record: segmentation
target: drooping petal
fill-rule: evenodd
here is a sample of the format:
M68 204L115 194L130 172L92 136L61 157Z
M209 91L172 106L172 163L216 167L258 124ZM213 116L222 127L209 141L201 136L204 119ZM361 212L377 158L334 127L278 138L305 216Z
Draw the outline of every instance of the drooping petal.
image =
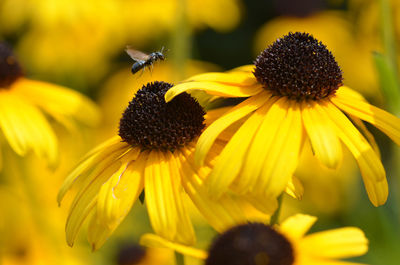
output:
M366 140L342 112L334 105L325 103L320 105L330 118L330 120L335 127L339 137L348 148L355 158L358 164L364 180L369 179L370 180L366 186L369 197L372 203L376 206L382 205L386 202L388 194L386 186L386 174L382 164L378 156Z
M97 202L96 212L92 219L88 229L88 240L91 244L94 251L102 246L107 238L108 238L124 219L129 212L133 204L137 199L143 189L144 183L143 176L143 172L147 158L146 155L140 155L136 161L132 161L120 175L114 174L101 188L98 195Z
M64 181L58 193L57 198L58 204L61 204L62 199L73 184L78 178L94 168L95 167L99 168L99 164L106 160L111 159L113 160L120 156L130 149L129 145L118 141L114 141L115 139L113 138L89 152L89 154L84 157L78 165L67 177ZM139 149L135 148L132 152L139 152Z
M281 124L284 120L286 116L288 107L288 105L285 98L281 98L272 105L265 116L259 128L250 145L244 160L243 167L240 174L240 179L238 179L237 184L239 190L246 189L252 192L254 191L249 188L255 188L263 167L271 146L274 141L276 141L277 133ZM264 180L264 182L268 182L268 180Z
M161 248L165 248L172 249L179 253L200 259L206 259L207 257L207 252L203 250L187 246L173 242L169 241L154 234L144 234L140 239L140 244L147 247Z
M70 119L74 119L91 126L97 125L100 120L100 113L97 107L93 102L83 95L73 90L63 87L39 81L30 80L22 77L18 82L18 85L13 86L13 91L46 111L49 115L53 115L57 119L58 116L62 116Z
M303 238L300 243L300 251L306 251L313 256L323 258L347 258L359 256L365 254L368 250L368 241L363 233L360 229L353 227L346 227L337 229L314 233Z
M220 197L228 188L236 178L241 170L244 158L247 152L247 150L252 141L253 137L256 133L265 115L274 101L270 100L270 101L253 113L236 132L230 140L217 159L212 171L211 172L206 181L209 188L209 194L216 198ZM241 186L237 185L236 190L239 193L244 193L251 188L242 184ZM241 180L237 183L248 183L251 181ZM241 175L238 177L242 178L245 176Z
M235 225L244 223L246 222L246 218L241 208L235 200L226 194L215 200L210 197L207 188L204 184L204 179L211 169L204 167L199 169L195 168L191 161L193 161L193 151L187 150L181 150L185 153L179 153L179 163L177 160L177 166L180 168L182 177L182 184L185 190L197 208L207 220L210 225L217 231L222 232Z
M377 144L373 135L367 128L362 120L352 115L348 114L347 116L350 118L353 123L360 131L367 140L378 156L379 157L381 157L380 150Z
M208 81L198 81L194 82L186 82L178 84L171 88L166 92L165 97L166 102L168 102L178 95L184 92L187 92L191 90L200 90L204 91L208 94L216 96L225 97L249 97L254 96L260 93L264 90L260 84L258 84L251 86L238 86Z
M279 231L280 231L292 239L297 240L301 239L304 236L317 220L317 218L313 216L301 214L297 214L288 218L284 221L282 223L279 227Z
M260 107L267 102L269 98L269 94L265 92L258 95L250 98L239 104L209 126L202 134L199 138L196 149L195 160L196 164L202 165L207 154L214 142L217 138L219 134L232 124L239 120Z
M262 170L258 180L259 185L256 185L256 190L267 195L265 196L279 196L289 183L298 164L303 130L300 109L296 103L289 105L287 114L278 131L276 139L271 145L268 153L267 158L262 166Z
M14 151L20 155L25 155L27 151L32 150L40 157L46 158L49 162L54 164L58 155L57 139L52 129L43 114L36 108L23 99L22 99L7 91L1 91L0 96L0 126L7 140Z
M383 110L371 105L364 101L353 97L349 97L347 92L339 89L336 94L336 95L331 98L331 101L339 108L348 113L372 124L375 126L387 135L398 145L400 145L400 119L389 113Z
M150 221L155 232L166 239L186 244L193 244L195 240L193 231L190 224L186 224L185 227L190 227L189 231L181 231L179 222L182 221L188 222L186 219L186 213L182 213L182 194L176 194L178 180L171 180L175 177L180 177L171 174L171 169L162 152L156 151L151 151L145 169L145 193L146 203L149 215Z
M318 160L322 162L326 166L329 168L336 169L341 161L343 157L341 143L338 138L334 129L327 120L326 114L318 109L314 101L308 102L302 102L302 117L304 126L306 130L312 146L313 151Z

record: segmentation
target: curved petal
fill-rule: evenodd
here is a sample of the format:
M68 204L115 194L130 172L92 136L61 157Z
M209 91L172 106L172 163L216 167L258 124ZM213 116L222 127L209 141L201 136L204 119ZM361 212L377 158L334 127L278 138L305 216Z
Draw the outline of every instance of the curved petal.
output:
M258 190L266 196L279 196L288 184L298 164L300 153L300 149L302 141L302 134L303 130L300 109L296 102L289 105L287 114L278 131L275 140L271 145L267 157L262 166L262 170L258 180L259 185L256 185L256 192Z
M188 150L182 150L186 153L180 153L179 155L181 175L182 175L182 184L185 190L197 208L207 220L212 227L219 232L222 232L233 226L244 223L246 222L246 218L241 208L235 200L228 195L224 195L216 200L211 199L204 184L204 178L210 170L205 167L195 170L194 169L191 161L193 160L193 153ZM198 174L204 175L202 177Z
M297 240L301 239L309 230L314 224L317 220L317 218L313 216L301 214L297 214L288 218L284 221L282 223L279 227L279 231L280 231L292 239Z
M368 241L365 236L363 232L359 229L354 227L346 227L337 229L314 233L306 236L301 240L300 245L300 251L305 251L311 255L316 257L325 258L347 258L359 256L365 254L368 250Z
M54 117L57 119L58 116L64 117L70 119L75 119L85 124L92 126L97 125L100 120L100 112L96 105L89 99L83 95L73 90L60 86L39 81L31 80L22 77L13 88L13 90L27 100L38 106Z
M265 92L253 97L248 99L231 109L229 112L225 113L222 117L218 119L207 128L198 139L195 156L195 161L197 165L202 165L207 154L214 142L217 138L219 134L232 124L237 121L244 117L255 110L259 108L269 100L269 93Z
M245 65L238 67L235 68L228 71L228 73L233 72L241 72L239 71L249 72L253 73L255 69L255 65L253 64L249 65Z
M343 158L341 144L338 138L334 129L327 120L326 113L317 110L319 109L314 106L318 103L312 101L308 102L303 102L301 106L303 123L309 137L313 151L318 160L322 162L326 166L329 168L336 169L342 160Z
M156 151L151 151L145 169L145 191L146 203L149 215L150 221L155 232L165 238L174 241L186 244L193 244L195 240L194 236L193 227L183 224L186 227L190 227L190 231L180 231L179 225L183 225L178 222L183 221L182 216L186 217L186 213L182 213L182 201L181 194L176 194L177 187L175 185L181 180L179 179L172 180L172 178L180 177L171 174L171 169L162 152ZM180 232L184 232L184 234L178 233Z
M191 90L200 90L204 91L208 94L216 96L225 97L249 97L254 96L264 91L264 90L260 84L256 84L251 86L241 86L231 85L209 81L197 81L195 82L186 82L178 84L174 86L167 91L165 95L165 101L168 102L178 95L184 92L187 92Z
M251 115L237 131L230 140L217 159L211 172L207 178L206 182L209 189L209 194L218 199L228 188L237 177L241 169L248 148L252 141L254 136L263 120L265 115L274 101L270 100ZM237 185L235 190L239 193L243 193L251 188L244 185L241 186ZM247 183L251 181L240 180L239 183ZM245 176L240 175L240 179Z
M303 196L304 192L304 188L301 182L298 178L293 175L291 179L289 181L286 187L285 192L292 197L296 199L301 200Z
M50 163L54 164L57 160L58 152L57 140L53 131L45 117L38 109L22 98L20 98L7 91L1 91L0 96L0 126L7 140L14 151L20 155L25 155L27 151L31 149L40 157L46 158Z
M346 92L345 93L339 89L335 96L331 97L331 101L339 108L348 113L372 124L382 131L389 137L398 145L400 145L400 119L393 115L383 110L371 105L364 101L353 97L348 97Z
M103 184L99 192L97 202L96 212L92 219L88 229L88 239L92 246L93 250L96 250L102 246L106 240L125 218L134 203L137 199L143 189L144 184L143 175L144 168L147 158L144 154L137 158L139 159L127 165L127 167L119 174L114 174L107 182Z
M342 112L334 105L325 102L325 104L320 104L321 108L327 113L330 118L330 120L335 127L339 137L348 148L355 158L358 164L366 186L369 197L372 203L376 206L382 205L386 202L388 194L385 183L386 181L386 174L382 164L378 156L366 140ZM368 183L365 183L365 179L369 179Z
M252 86L257 85L257 81L255 77L251 72L245 71L235 71L231 72L227 72L223 73L219 72L213 72L200 74L190 77L183 82L204 82L202 81L210 82L214 82L232 85L239 86Z
M203 250L190 247L172 242L158 236L154 234L144 234L140 239L139 243L147 247L164 248L172 249L173 250L179 253L196 258L201 259L206 259L207 257L207 252Z
M256 188L257 181L259 178L270 148L273 142L276 141L277 133L287 114L288 104L285 98L281 98L272 105L266 114L253 139L246 154L240 176L236 184L239 190L247 190L250 192L254 192L249 188ZM263 180L266 182L269 180Z

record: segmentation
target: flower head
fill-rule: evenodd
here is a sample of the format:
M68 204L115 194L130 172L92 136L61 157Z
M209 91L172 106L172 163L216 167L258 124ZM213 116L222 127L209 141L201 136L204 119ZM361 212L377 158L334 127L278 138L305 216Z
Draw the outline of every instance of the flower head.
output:
M388 187L385 172L374 139L361 120L367 121L382 131L400 145L400 120L394 116L367 103L361 95L342 84L341 71L331 54L324 45L307 33L290 33L268 47L256 60L255 65L244 66L225 73L208 73L194 76L170 89L165 96L167 102L183 92L198 89L218 97L243 97L244 101L233 107L213 123L202 133L197 144L195 158L197 164L201 165L219 135L229 127L238 128L222 151L206 181L210 193L217 197L232 189L242 194L262 195L267 197L279 195L296 169L304 140L309 139L316 158L329 168L337 168L342 158L341 142L345 144L355 158L359 166L369 198L375 206L384 204L388 195Z
M58 150L56 137L49 123L44 114L45 113L64 125L68 128L73 128L76 120L92 126L97 123L99 119L99 113L96 106L86 97L76 92L66 88L46 83L25 78L21 67L9 46L0 42L0 127L5 138L15 152L20 155L25 155L28 151L33 150L38 156L46 158L50 163L56 162Z
M207 255L203 250L192 248L164 240L152 234L146 234L140 239L141 244L148 246L169 248L186 255L206 260L205 265L212 265L229 264L236 265L309 265L313 264L324 265L358 264L360 263L346 262L341 261L337 259L356 257L365 254L368 249L368 241L363 233L360 229L353 227L347 227L318 232L309 235L305 235L308 231L317 220L314 216L298 214L288 218L281 225L272 227L263 223L249 223L236 226L218 235L211 245Z
M83 222L90 216L88 238L94 249L98 249L119 225L128 213L133 204L143 191L151 225L157 234L169 240L186 244L194 244L195 234L184 201L186 194L206 219L216 230L221 231L229 227L246 221L241 209L230 196L226 195L217 201L212 201L205 190L204 179L210 170L209 165L216 153L199 170L195 170L193 159L194 146L204 126L204 111L194 99L185 93L168 103L164 101L165 92L173 85L163 82L154 82L143 86L136 94L123 114L120 123L119 134L90 152L66 179L59 193L58 199L59 203L72 185L79 187L71 206L66 225L67 243L72 245Z

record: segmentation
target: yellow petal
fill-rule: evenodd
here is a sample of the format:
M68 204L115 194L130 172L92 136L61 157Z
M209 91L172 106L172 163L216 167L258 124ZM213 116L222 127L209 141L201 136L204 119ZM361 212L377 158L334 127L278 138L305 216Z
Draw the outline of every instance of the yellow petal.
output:
M232 124L260 107L269 100L269 94L265 92L253 97L252 97L239 104L209 126L202 134L199 138L196 149L195 160L197 165L202 165L207 154L214 142L217 138L219 134Z
M352 115L348 114L347 116L350 118L353 123L360 131L367 140L379 158L381 157L380 150L378 146L372 133L368 130L363 121L356 117Z
M306 251L314 256L324 258L347 258L359 256L365 254L368 250L368 241L365 236L363 232L359 229L354 227L347 227L343 228L320 232L305 236L301 241L300 246L300 251Z
M206 259L207 257L207 252L203 250L190 247L172 242L153 234L144 234L140 239L140 244L147 247L160 248L166 248L174 250L179 253L196 258L201 259Z
M179 153L181 176L182 174L182 184L186 192L198 209L206 219L209 224L217 231L222 232L229 228L238 224L246 223L246 218L239 204L232 198L226 194L215 200L210 197L207 188L204 184L204 177L197 175L202 174L206 175L210 170L204 167L194 170L192 162L193 157L193 153L188 150L182 150L186 153Z
M117 142L113 141L115 140L113 137L112 141L107 141L89 152L89 154L84 157L78 165L67 177L64 181L58 193L57 198L58 204L61 204L61 202L66 193L71 187L76 180L78 178L86 173L96 167L100 169L99 164L109 160L114 160L126 152L130 147L125 143ZM139 153L139 149L135 148L134 151ZM96 174L91 174L94 176Z
M375 126L387 135L398 145L400 145L400 119L389 113L383 110L369 104L362 100L353 97L349 97L347 92L339 89L335 96L331 97L331 101L339 108L348 113L372 124Z
M245 71L235 71L233 72L229 72L223 73L217 72L205 73L193 76L184 81L185 83L188 82L204 82L202 81L210 82L214 82L232 85L239 86L253 86L257 84L257 81L255 77L251 72Z
M370 200L373 204L375 207L382 205L386 202L388 195L388 184L386 178L385 178L381 181L377 181L373 179L368 178L362 175L365 188L366 188L367 194Z
M92 218L88 231L88 239L95 251L102 246L107 238L108 238L124 219L129 212L131 208L143 189L143 171L147 157L143 155L136 160L130 163L124 171L115 173L101 188L98 195L96 213Z
M303 237L313 225L317 220L317 218L313 216L301 214L297 214L295 215L290 217L285 220L279 227L279 231L280 231L289 237L295 240L297 240Z
M244 123L233 136L221 153L215 163L212 171L207 178L206 184L209 188L209 194L215 198L219 198L227 190L229 186L237 177L240 171L248 148L252 141L254 135L257 131L266 113L273 102L271 99L270 101L253 113ZM238 183L236 190L237 192L242 194L250 188L244 184L240 186ZM240 179L239 183L248 183L249 181ZM243 174L238 177L243 179Z
M61 86L50 84L45 82L30 80L25 78L21 78L16 86L13 87L14 91L23 97L44 110L51 115L55 114L55 118L60 115L70 119L75 119L85 124L92 126L97 125L100 120L100 113L96 105L89 99L83 95L73 90Z
M271 146L278 136L277 132L282 122L283 123L287 113L287 103L285 98L281 98L272 105L265 116L254 137L247 152L243 165L240 176L237 183L239 190L250 189L249 193L254 191L251 189L258 189L256 185L259 178ZM265 178L262 182L266 183L269 181Z
M178 234L181 218L179 218L187 213L181 213L182 209L180 204L182 204L181 194L174 194L175 189L174 182L179 180L172 181L172 178L179 176L171 175L171 171L167 162L162 152L156 151L151 151L145 169L145 193L146 203L149 215L150 221L155 232L159 235L170 240L186 244L193 244L195 239L193 231L189 231L189 237L186 237L187 234Z
M225 97L250 97L258 94L264 91L264 90L260 84L258 84L251 86L238 86L219 83L208 81L200 81L198 82L186 82L178 84L171 88L166 92L165 97L166 102L168 102L178 95L184 92L187 92L191 90L200 90L204 91L208 94L216 96Z
M306 130L312 146L313 151L318 160L322 162L326 166L329 168L336 169L341 161L343 157L342 153L341 144L338 138L334 129L327 120L326 114L317 107L315 102L312 101L308 102L302 102L302 117L304 126Z
M259 180L260 185L255 188L266 194L266 196L279 196L288 184L297 166L299 160L303 129L302 124L300 109L296 103L289 106L286 118L282 123L278 131L276 139L272 144L269 151L258 180Z
M54 164L57 158L58 153L57 140L53 131L43 114L35 107L28 102L7 91L1 91L0 96L0 126L12 149L20 155L24 155L27 151L31 149L40 157L46 158L50 163Z
M335 127L339 137L352 153L356 159L357 162L364 180L366 179L370 180L369 184L365 183L366 187L370 187L374 192L367 192L372 203L376 206L384 204L388 196L387 189L383 188L385 186L384 182L386 181L386 174L382 164L378 156L365 139L344 114L333 105L329 103L320 105L330 118L330 120ZM381 187L373 187L370 185L378 185Z
M238 72L242 71L247 72L252 72L250 73L254 72L255 68L255 65L251 64L253 65L246 65L238 67L235 68L229 71L228 72L228 73L233 72Z
M304 188L301 182L298 178L293 175L291 179L289 181L286 187L285 192L292 197L296 199L301 200L303 196L304 192Z

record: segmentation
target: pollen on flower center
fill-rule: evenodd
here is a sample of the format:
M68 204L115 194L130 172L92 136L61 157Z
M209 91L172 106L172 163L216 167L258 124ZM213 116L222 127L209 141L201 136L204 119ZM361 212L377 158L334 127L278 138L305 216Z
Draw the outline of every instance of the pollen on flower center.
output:
M23 72L21 67L13 54L13 53L10 47L3 43L0 43L0 88L6 88L10 85L17 79L23 75Z
M294 258L293 249L289 241L282 235L267 225L260 223L252 223L250 224L240 225L229 230L216 239L209 250L209 255L206 261L206 265L218 265L222 264L241 265L292 265L294 262Z
M167 90L174 85L163 82L155 82L149 83L141 88L136 94L123 114L120 121L119 132L120 137L126 142L133 146L137 146L143 149L174 150L187 144L194 140L201 132L204 127L204 111L197 101L188 94L184 93L176 97L167 104L163 98Z
M278 39L258 56L255 61L255 69L254 74L259 83L261 83L266 90L270 91L277 96L286 96L292 99L301 100L307 99L318 100L332 95L342 84L343 79L341 70L332 54L326 47L326 46L309 34L297 32L295 33L290 33L282 38Z

